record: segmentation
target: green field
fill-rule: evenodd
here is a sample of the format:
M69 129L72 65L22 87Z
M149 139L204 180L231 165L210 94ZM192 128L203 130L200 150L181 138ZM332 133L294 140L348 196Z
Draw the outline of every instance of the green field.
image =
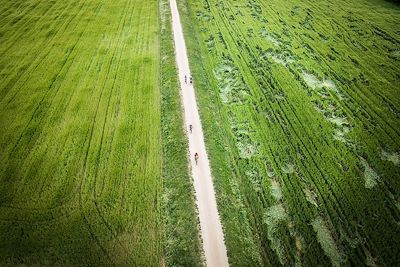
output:
M330 266L395 266L399 264L400 245L400 5L384 0L324 1L232 0L180 0L179 5L184 26L203 124L224 228L230 263L234 266Z
M0 14L0 265L99 266L128 266L193 265L201 263L192 187L188 172L176 74L172 54L172 39L166 1L152 1L129 0L103 1L99 0L71 1L19 0L15 1L1 1Z
M304 0L178 0L214 181L230 264L236 266L397 266L400 256L400 6L395 1L377 0ZM204 266L192 184L188 166L187 149L174 53L168 0L64 0L2 0L0 7L0 266Z

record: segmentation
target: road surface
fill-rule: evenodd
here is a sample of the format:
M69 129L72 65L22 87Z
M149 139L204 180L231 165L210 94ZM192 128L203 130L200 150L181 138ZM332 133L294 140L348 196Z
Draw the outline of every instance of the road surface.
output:
M179 78L181 86L181 93L184 110L184 117L188 135L191 167L194 184L197 205L199 213L201 235L207 266L212 267L221 267L228 266L228 261L222 228L218 213L209 163L204 141L204 137L197 105L193 85L189 82L191 77L186 47L181 26L179 14L175 0L170 0L170 4L172 16L172 25L174 38L176 62L177 62ZM198 153L199 157L197 165L194 158L195 153ZM189 124L194 128L190 134ZM188 78L185 84L185 74ZM193 84L197 80L193 77Z

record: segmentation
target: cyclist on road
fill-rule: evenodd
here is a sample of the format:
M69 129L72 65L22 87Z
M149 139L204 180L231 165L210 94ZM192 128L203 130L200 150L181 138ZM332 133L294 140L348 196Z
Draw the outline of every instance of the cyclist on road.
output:
M198 153L196 152L194 156L196 164L197 165L199 157Z

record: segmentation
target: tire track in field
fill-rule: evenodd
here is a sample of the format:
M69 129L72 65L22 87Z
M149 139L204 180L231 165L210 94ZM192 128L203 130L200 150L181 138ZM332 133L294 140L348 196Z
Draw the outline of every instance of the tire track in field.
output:
M100 194L96 192L98 176L99 174L100 159L102 153L105 129L106 128L110 105L111 99L114 94L115 87L117 75L119 74L120 64L124 49L126 46L126 44L120 48L123 51L119 51L119 56L117 60L116 57L117 51L121 44L123 40L122 36L123 36L124 25L126 24L127 14L134 14L133 9L132 12L124 12L124 16L122 17L118 27L119 37L113 46L115 47L113 52L112 59L107 72L107 77L103 86L104 88L106 84L114 61L115 59L116 69L114 73L113 80L109 96L107 101L106 110L102 126L99 148L97 152L97 162L95 166L93 187L92 194L94 204L100 220L106 227L116 242L122 249L125 253L128 260L129 258L129 252L127 248L123 245L109 223L107 221L101 211L99 207L98 200ZM125 10L129 10L129 6L131 5L132 1L128 1L124 9Z
M84 218L92 237L96 242L97 244L107 256L108 260L114 265L115 265L110 256L106 248L102 244L101 240L97 237L92 228L89 219L85 215L83 211L83 204L89 203L89 199L83 200L83 180L87 180L88 175L86 172L88 159L89 157L89 152L93 138L94 129L97 118L99 111L100 103L103 97L103 93L105 92L106 84L107 80L109 79L111 67L114 60L118 45L115 45L119 43L120 38L118 40L114 42L114 48L111 59L111 61L108 67L106 77L103 84L101 93L98 100L95 113L90 131L89 143L87 147L85 155L84 164L85 174L82 176L86 177L81 181L79 193L80 205L81 213ZM112 230L111 228L102 215L100 210L98 207L96 199L94 199L95 208L97 211L100 219L103 223L109 230L113 234ZM120 25L123 25L126 17L127 12L124 12L125 16L121 17ZM121 243L121 245L126 252L127 255L128 253L126 249ZM95 186L95 182L98 177L94 177L94 188ZM96 197L92 190L92 197ZM97 164L95 168L98 168ZM121 27L122 32L123 27ZM121 37L122 33L121 32L120 36Z
M103 147L104 135L105 130L109 111L111 98L112 98L115 86L116 78L119 72L121 59L123 53L122 52L126 45L121 48L118 59L116 59L117 50L122 42L122 37L121 39L123 29L126 22L127 12L125 12L119 23L117 30L118 32L118 38L113 45L114 49L109 67L107 71L107 75L103 85L105 88L114 62L115 60L116 69L114 73L113 80L110 92L107 99L106 110L103 121L102 126L99 148L97 152L97 162L94 173L95 173L94 177L93 194L95 201L99 195L96 192L96 188L97 178L99 170L100 160ZM131 2L132 1L128 1L124 9L125 11Z
M143 53L143 49L145 46L143 43L143 39L140 37L142 36L140 32L141 31L137 31L135 37L137 49L135 49L135 55L140 55ZM126 197L127 181L128 180L127 175L124 175L124 176L122 184L121 204L119 210L121 215L123 211L123 205L125 202ZM139 76L140 72L139 71L134 73L134 77L135 84L131 86L134 87L138 84L139 84L140 77ZM142 13L143 9L143 5L139 5L140 9L136 12L140 13L138 14ZM130 141L128 147L131 147L132 143ZM131 16L130 20L132 24L132 17ZM126 164L130 164L129 163L126 159ZM137 166L136 160L135 162L135 166ZM142 29L146 28L144 25ZM141 41L140 43L138 42Z
M82 219L83 219L91 237L99 247L102 251L111 265L115 266L115 265L107 251L98 238L95 234L92 228L90 223L86 217L83 205L87 204L88 200L84 199L83 192L83 185L86 181L89 174L87 172L88 164L89 152L93 138L94 127L96 120L97 115L101 100L101 97L104 91L104 87L100 95L99 99L97 103L95 115L94 115L91 126L89 130L89 135L88 144L86 150L83 166L82 178L80 181L79 189L78 193L79 197L78 196L79 202L79 209Z

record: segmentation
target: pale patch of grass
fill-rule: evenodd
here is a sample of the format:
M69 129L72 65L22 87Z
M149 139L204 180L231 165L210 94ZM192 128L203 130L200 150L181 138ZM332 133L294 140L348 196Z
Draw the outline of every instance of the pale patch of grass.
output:
M261 38L262 37L266 39L266 40L275 46L279 46L278 47L282 45L282 42L277 38L272 35L264 28L260 31Z
M255 144L250 143L238 142L237 145L237 147L239 151L239 156L242 158L250 158L257 153L258 149L257 145Z
M282 171L285 173L290 174L295 172L295 165L291 163L287 163L282 167Z
M257 192L261 192L262 190L261 179L258 172L255 170L247 170L245 173L253 185L254 190Z
M282 199L282 192L281 187L279 183L279 182L274 179L271 182L271 192L274 198L278 201Z
M260 57L263 58L268 58L272 59L272 61L278 64L280 64L286 67L289 64L295 62L293 58L288 54L276 52L266 52L265 54Z
M301 239L298 237L296 237L295 240L295 244L297 251L302 252L303 250L303 245Z
M316 196L315 192L308 188L307 188L303 190L305 191L304 192L306 196L307 201L316 206L317 207L318 207L317 198L317 194Z
M319 216L313 220L312 225L317 235L317 239L325 253L330 259L332 263L333 266L341 266L344 261L343 257L336 244L334 239L333 238L331 233L323 219Z
M381 159L384 160L392 162L394 165L399 166L400 162L400 157L399 153L393 152L392 153L382 150L381 153Z
M316 76L313 74L303 71L302 76L307 85L313 89L321 88L325 88L336 93L339 93L339 91L336 85L333 80L327 79L321 80Z
M314 75L306 72L303 72L303 78L307 85L313 89L317 89L315 88L319 87L320 82L318 78Z
M214 70L214 74L218 81L220 95L221 99L224 104L245 102L249 95L246 86L240 78L239 71L233 64L230 59L225 59L223 64L221 64Z
M348 124L348 122L347 118L343 117L339 117L333 116L329 118L328 117L328 121L329 121L337 126L341 126L347 124Z
M275 251L278 256L280 263L283 264L286 262L286 258L285 254L284 247L278 234L278 226L282 223L287 222L288 218L287 214L282 204L278 204L268 208L264 216L264 222L267 226L267 231L268 239L270 240L272 249Z
M360 158L362 166L363 164L364 169L365 187L369 189L371 189L376 186L378 182L380 179L379 175L371 168L367 161L363 158Z

